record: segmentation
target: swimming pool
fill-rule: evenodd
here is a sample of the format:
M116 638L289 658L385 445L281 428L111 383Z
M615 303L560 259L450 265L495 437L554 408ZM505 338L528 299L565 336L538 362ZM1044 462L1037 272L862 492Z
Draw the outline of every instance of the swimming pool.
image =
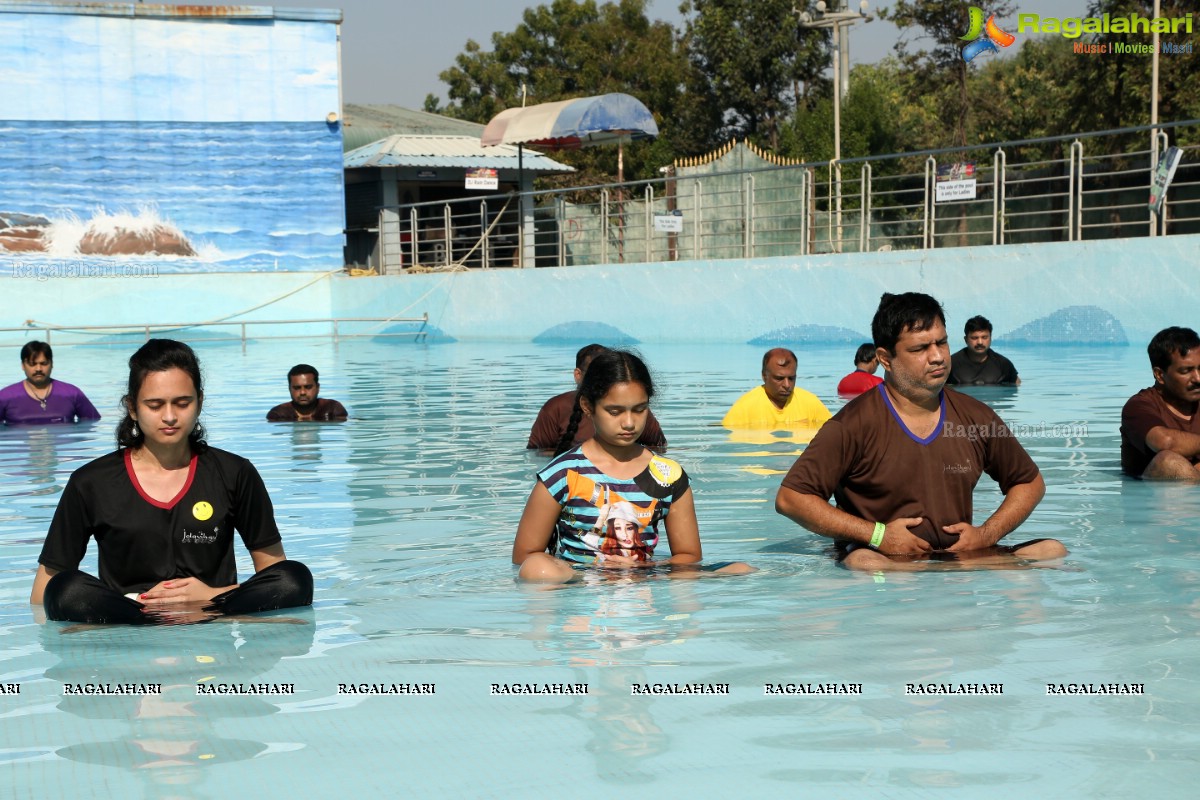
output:
M570 387L574 348L520 344L303 341L198 346L209 385L204 419L212 443L252 458L272 491L289 555L307 562L316 576L316 604L299 625L223 623L168 629L111 629L62 635L59 624L35 625L26 602L36 557L61 487L73 468L109 449L128 348L58 348L55 375L82 386L107 418L94 426L0 430L0 472L6 485L0 523L0 684L19 684L21 693L0 695L0 762L16 797L223 797L230 793L306 797L372 792L386 796L631 796L809 793L818 797L992 797L1015 790L1034 797L1191 796L1197 774L1200 551L1196 543L1200 493L1193 487L1142 484L1119 477L1117 425L1122 402L1151 381L1143 347L1000 349L1019 366L1024 386L976 392L1021 430L1049 485L1047 497L1015 537L1055 536L1072 550L1064 569L992 572L940 571L875 579L835 567L823 541L773 513L774 491L800 445L740 443L712 424L738 395L758 382L759 347L643 347L659 382L655 408L676 457L692 476L707 561L745 559L763 570L748 578L627 581L544 592L515 586L508 550L534 472L546 460L522 449L531 421L544 398ZM265 410L286 398L284 372L301 360L322 370L322 395L342 399L355 419L343 425L266 425ZM802 351L798 382L834 406L836 380L850 369L851 346ZM65 697L65 684L162 683L159 697ZM295 684L292 696L196 696L195 682ZM1046 683L1145 683L1144 696L1047 696ZM925 696L905 694L906 683L1002 683L1002 696ZM632 696L631 685L728 683L729 695ZM765 695L764 684L862 684L861 696ZM496 695L491 684L588 684L587 695ZM338 684L434 684L435 694L339 695ZM975 494L979 521L1000 497L986 476Z

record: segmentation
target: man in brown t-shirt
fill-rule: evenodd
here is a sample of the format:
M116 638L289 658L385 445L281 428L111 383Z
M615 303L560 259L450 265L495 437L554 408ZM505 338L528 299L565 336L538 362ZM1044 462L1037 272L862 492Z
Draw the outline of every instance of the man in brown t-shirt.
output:
M1136 477L1174 480L1200 481L1200 416L1197 412L1200 401L1200 338L1191 328L1171 327L1156 333L1147 348L1155 383L1134 395L1123 407L1121 421L1121 461L1123 472Z
M572 390L553 397L546 401L540 410L531 429L526 449L555 450L567 429L574 407L576 391ZM654 415L650 411L644 431L638 441L645 446L659 450L665 448L667 444L664 433ZM596 355L609 349L601 344L589 344L577 351L574 381L579 384L587 367ZM594 428L591 419L581 415L572 447L594 437Z
M836 539L849 567L868 570L920 568L913 559L941 551L963 559L1011 553L1023 559L1057 558L1068 552L1056 539L1042 539L1002 549L997 543L1026 519L1044 495L1045 485L1038 468L1001 419L985 404L967 395L943 389L951 364L943 310L935 299L922 293L884 294L871 326L879 360L885 369L885 382L850 402L824 426L784 478L776 500L776 510L813 532ZM983 471L997 481L1006 499L980 527L972 523L973 490Z

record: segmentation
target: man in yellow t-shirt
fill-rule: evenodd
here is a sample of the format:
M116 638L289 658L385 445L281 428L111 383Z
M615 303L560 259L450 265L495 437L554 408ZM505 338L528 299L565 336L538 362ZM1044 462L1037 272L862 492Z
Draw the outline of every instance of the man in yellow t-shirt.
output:
M764 354L762 370L763 384L742 395L729 410L722 421L724 428L732 429L786 430L799 427L818 428L831 417L830 412L814 394L796 387L797 357L791 350L776 347Z

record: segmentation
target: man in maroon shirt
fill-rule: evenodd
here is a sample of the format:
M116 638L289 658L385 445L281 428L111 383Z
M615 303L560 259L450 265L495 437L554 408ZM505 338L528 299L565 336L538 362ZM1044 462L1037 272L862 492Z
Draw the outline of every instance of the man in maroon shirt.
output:
M978 565L1015 566L1013 555L1025 560L1057 558L1068 552L1057 540L1043 539L1003 548L998 542L1025 521L1046 491L1038 468L1002 420L985 404L967 395L943 389L951 367L944 313L936 299L922 293L899 294L884 294L872 323L872 334L885 374L884 384L851 400L823 427L785 477L776 499L776 510L815 533L835 539L848 567L871 570L923 568L914 561L929 559L973 560ZM995 479L1005 497L994 513L978 527L972 521L974 487L983 471Z
M307 364L297 364L288 373L289 392L292 400L274 407L267 414L267 421L345 421L348 417L348 412L341 403L335 400L319 397L319 374L315 368Z
M546 401L540 410L531 429L526 449L555 450L567 429L574 406L576 391L572 390L555 396ZM644 431L638 441L645 446L658 450L665 448L667 444L664 433L654 415L650 411ZM585 346L577 352L574 373L574 383L578 386L588 366L597 355L609 349L602 345L593 343ZM594 437L594 429L590 419L584 415L579 421L573 446Z
M1135 477L1174 480L1200 481L1200 416L1197 412L1200 401L1200 337L1190 328L1170 327L1155 334L1147 348L1155 385L1136 393L1123 407L1121 421L1121 463L1124 472Z

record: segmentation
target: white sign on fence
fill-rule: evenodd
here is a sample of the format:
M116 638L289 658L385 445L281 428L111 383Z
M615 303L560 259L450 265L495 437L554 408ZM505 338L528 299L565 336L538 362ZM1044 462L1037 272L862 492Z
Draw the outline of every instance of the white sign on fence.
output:
M664 214L654 214L654 228L656 232L675 233L683 233L683 217L681 211L676 211Z

